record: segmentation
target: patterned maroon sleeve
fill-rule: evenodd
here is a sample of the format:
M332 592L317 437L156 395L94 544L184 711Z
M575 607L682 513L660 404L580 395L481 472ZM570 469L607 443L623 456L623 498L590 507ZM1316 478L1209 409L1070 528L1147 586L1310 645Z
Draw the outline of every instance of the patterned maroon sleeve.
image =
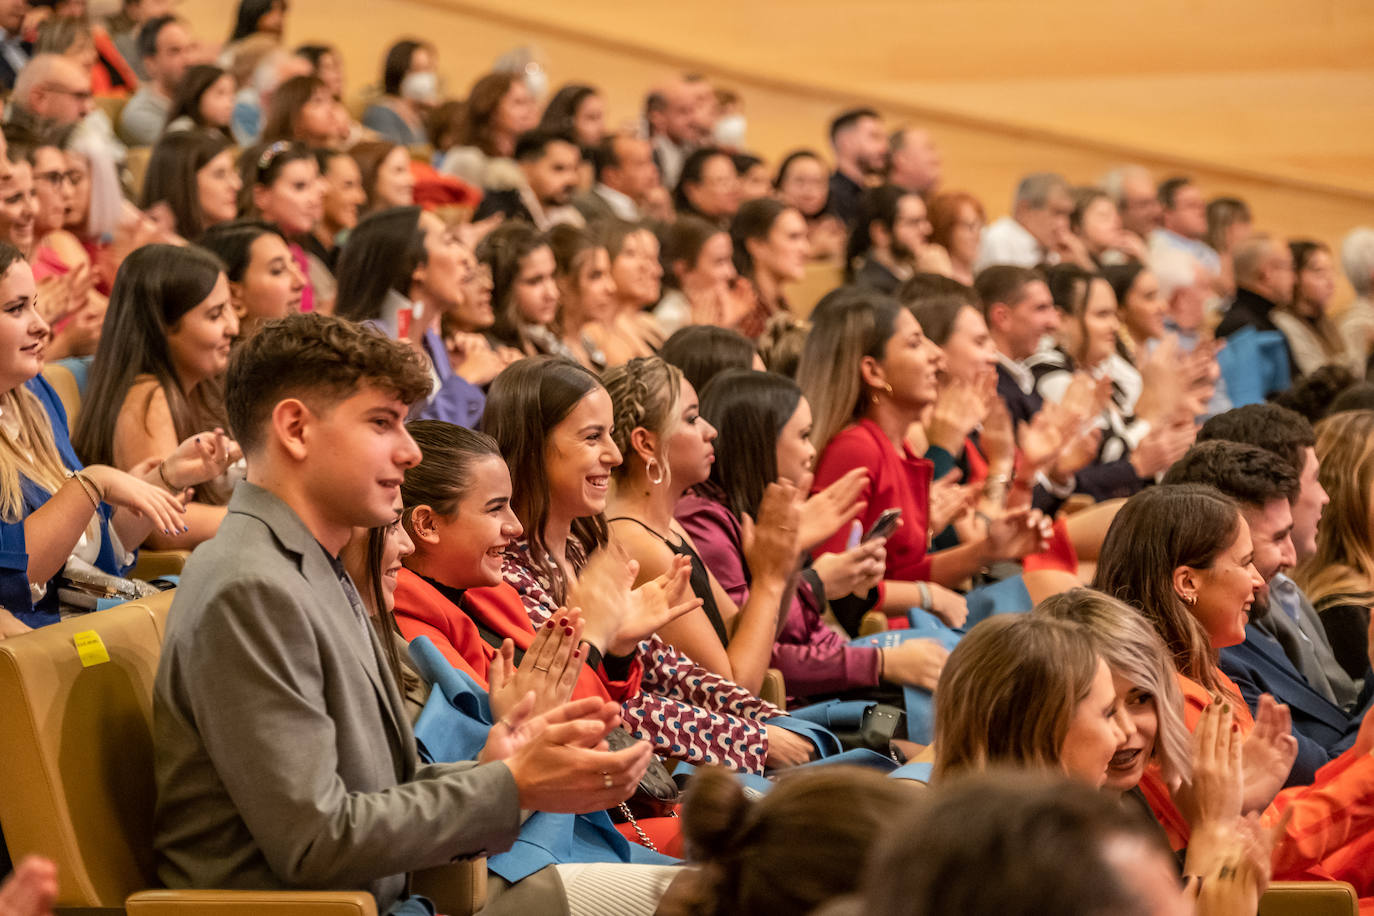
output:
M634 734L652 743L658 755L697 764L716 764L750 772L762 772L768 754L764 720L784 713L733 683L708 671L655 636L638 647L644 672L641 693L623 703L626 727ZM527 562L528 554L518 542L506 551L502 571L507 583L518 591L534 626L540 626L557 610L547 587Z

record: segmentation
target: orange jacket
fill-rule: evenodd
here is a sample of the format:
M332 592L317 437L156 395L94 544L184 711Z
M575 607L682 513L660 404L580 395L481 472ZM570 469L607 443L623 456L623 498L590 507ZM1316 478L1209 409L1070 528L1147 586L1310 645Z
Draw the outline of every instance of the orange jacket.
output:
M411 570L403 568L398 574L394 614L403 637L408 641L426 635L452 665L486 686L490 663L498 651L483 639L473 618L479 619L488 628L504 638L510 638L518 649L525 650L534 642L535 633L518 592L505 583L492 587L466 589L463 595L463 607L459 607ZM573 691L573 699L595 696L621 703L639 692L642 667L636 659L623 681L608 681L603 674L584 665Z
M1314 784L1281 790L1262 818L1272 824L1290 807L1294 815L1274 852L1274 878L1281 880L1335 880L1351 882L1362 898L1374 895L1374 754L1356 754L1353 748L1318 770ZM1189 825L1176 807L1156 767L1150 767L1140 786L1155 816L1164 827L1175 850L1185 848L1189 838ZM1202 712L1213 700L1202 684L1179 674L1179 682L1185 697L1185 720L1190 731L1196 727ZM1233 701L1234 717L1243 735L1248 735L1255 723L1245 703ZM1240 696L1238 688L1219 670L1215 672L1225 688Z

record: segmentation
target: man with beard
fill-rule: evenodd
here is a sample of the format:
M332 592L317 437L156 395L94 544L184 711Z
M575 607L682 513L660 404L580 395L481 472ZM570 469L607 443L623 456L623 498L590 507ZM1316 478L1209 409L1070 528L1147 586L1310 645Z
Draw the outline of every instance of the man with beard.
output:
M855 284L874 289L886 295L894 295L901 284L916 272L918 258L931 230L925 204L918 193L890 184L866 190L861 199L858 221L850 237L846 263L846 268Z
M1298 739L1299 749L1287 785L1311 785L1317 770L1353 744L1363 715L1363 709L1351 716L1313 688L1284 652L1280 643L1257 623L1272 611L1269 605L1269 584L1281 570L1295 564L1293 501L1300 497L1300 477L1290 464L1264 449L1234 442L1215 440L1196 444L1165 474L1164 484L1192 483L1210 485L1235 501L1250 530L1254 551L1252 563L1265 583L1252 606L1244 643L1220 650L1219 666L1235 683L1253 712L1265 693L1290 708L1293 736Z
M871 177L882 174L886 167L887 139L883 123L879 114L871 108L856 108L844 112L833 120L830 127L830 138L835 157L836 168L830 179L830 208L852 233L858 223L861 197Z
M572 204L572 196L577 186L581 152L574 138L562 132L536 129L521 134L516 141L514 156L524 179L521 186L507 189L487 189L473 219L479 221L496 213L503 213L507 219L523 219L543 232L558 223L568 223L578 226L586 224L583 217Z

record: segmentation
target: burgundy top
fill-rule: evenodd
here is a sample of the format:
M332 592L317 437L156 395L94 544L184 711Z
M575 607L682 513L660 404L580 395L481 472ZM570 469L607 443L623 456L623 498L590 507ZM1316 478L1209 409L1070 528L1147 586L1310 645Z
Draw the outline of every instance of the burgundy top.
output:
M784 624L774 644L770 664L783 673L790 700L879 684L879 649L853 647L821 621L820 602L808 582L802 579L791 599ZM723 503L701 495L689 494L677 503L676 518L693 540L707 567L738 607L748 601L750 576L744 561L740 522Z
M932 564L927 553L929 536L929 496L933 473L932 463L914 454L904 442L901 453L874 422L863 419L839 432L820 455L812 491L819 492L855 467L866 467L870 480L859 496L867 505L859 518L865 532L885 509L897 507L902 509L901 524L886 541L887 564L885 578L894 581L930 581ZM850 526L846 525L816 548L817 553L842 552L847 549Z

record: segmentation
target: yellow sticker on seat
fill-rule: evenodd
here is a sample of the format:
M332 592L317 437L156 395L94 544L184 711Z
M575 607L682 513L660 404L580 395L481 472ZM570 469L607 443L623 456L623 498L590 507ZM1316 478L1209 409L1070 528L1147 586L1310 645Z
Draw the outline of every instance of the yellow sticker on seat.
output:
M102 639L96 631L84 631L74 634L73 640L83 667L90 667L109 662L110 658Z

